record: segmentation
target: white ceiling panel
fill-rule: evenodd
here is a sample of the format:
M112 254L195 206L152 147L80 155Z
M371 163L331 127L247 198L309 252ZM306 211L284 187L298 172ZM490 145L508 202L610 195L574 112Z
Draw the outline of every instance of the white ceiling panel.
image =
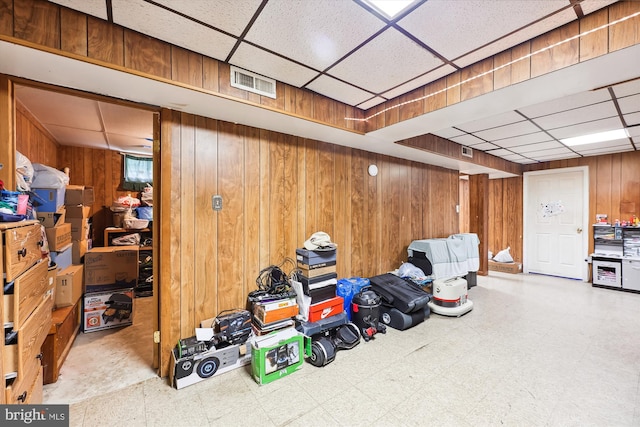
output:
M509 150L505 149L497 149L495 150L491 150L487 151L487 153L495 156L502 157L513 154L513 152Z
M427 84L454 72L455 68L447 64L446 64L430 72L407 83L399 86L386 92L381 95L387 98L394 98L404 94L412 90ZM424 95L431 95L429 92Z
M610 148L603 148L592 150L588 150L582 151L579 153L585 156L590 156L604 154L608 154L620 152L625 152L634 151L632 146L630 144L622 147Z
M507 36L487 46L455 60L455 64L462 67L472 64L500 52L522 43L538 35L549 31L576 19L575 12L570 8L551 16L544 20L533 24L513 34ZM519 58L512 58L513 61Z
M411 40L405 37L395 29L391 28L380 35L330 70L330 74L341 79L351 82L358 86L376 93L381 93L391 88L403 83L443 64L440 60L431 55ZM412 58L408 62L407 58Z
M472 148L475 150L484 150L482 151L489 150L499 148L501 148L499 146L492 143L486 142L485 142L481 144L475 144Z
M103 127L100 118L97 102L95 101L83 98L79 99L73 96L22 86L16 86L15 92L17 97L34 116L39 118L40 122L44 125L54 124L60 127L76 128L80 129L96 131L102 131Z
M549 141L545 142L533 144L530 144L522 146L514 147L511 148L512 151L523 154L526 153L538 152L549 149L555 149L564 147L562 144L556 141Z
M416 36L423 42L448 59L454 59L469 51L491 42L536 20L567 6L567 1L563 0L534 1L528 0L511 1L507 8L502 1L471 0L465 1L430 0L423 4L413 13L399 21L399 25Z
M258 45L310 66L318 70L324 70L385 26L383 22L352 1L319 0L309 1L270 0L247 34L246 39Z
M297 87L301 87L317 75L317 72L288 60L272 54L248 44L242 43L238 48L232 57L230 63L246 70L254 72L262 75Z
M499 140L539 132L540 129L528 121L521 122L476 132L476 135L486 140Z
M459 128L468 132L475 132L485 130L496 127L518 122L526 120L522 116L514 111L508 111L506 113L469 122L456 126Z
M323 75L318 78L308 85L306 87L311 90L350 105L357 105L371 98L372 94L361 90L333 78Z
M526 158L518 154L516 154L510 153L512 154L507 154L501 157L503 158L510 161L516 162L526 160Z
M205 1L169 0L154 0L158 3L217 28L237 36L241 35L260 5L262 0L217 0L214 2Z
M85 146L89 146L96 148L108 149L104 134L103 132L68 127L53 125L50 124L45 127L53 134L56 139L56 141L63 145Z
M106 134L109 146L113 150L118 150L126 152L149 153L152 147L153 143L152 141L148 141L143 138L138 138L126 135L110 134Z
M556 113L597 103L610 100L611 98L609 92L605 89L601 89L596 91L589 91L567 96L547 102L536 104L528 107L520 108L519 111L529 118L534 118Z
M619 0L583 0L580 4L582 10L585 15L589 14L606 6L610 4L614 3Z
M565 154L561 153L548 155L540 156L535 157L536 160L541 161L546 161L561 160L580 157L580 155L572 152L568 152L568 154Z
M571 148L578 152L598 150L601 149L618 149L626 147L631 147L631 142L627 138L609 141L590 144L580 145Z
M464 135L465 133L462 131L458 129L454 128L447 128L440 130L431 133L433 134L441 137L450 139L456 136Z
M544 142L552 140L552 137L544 132L538 132L500 140L499 142L500 146L508 148L516 147L524 145L537 143Z
M106 20L108 16L107 13L106 2L104 1L71 0L49 0L55 3L76 10L80 11L87 14Z
M533 119L536 124L546 129L551 129L608 118L617 116L617 111L613 102L609 101L587 106L540 117Z
M366 110L382 103L385 102L385 99L380 97L375 97L371 99L358 105L358 107L364 110Z
M640 93L640 78L627 82L623 83L613 86L613 91L617 97L623 97L632 95Z
M105 131L110 134L126 135L130 137L145 138L153 138L153 114L151 111L113 104L101 102L98 105L104 121Z
M639 125L640 123L640 112L638 113L628 114L623 116L625 121L626 122L628 126L632 126Z
M235 43L236 39L185 18L181 16L141 0L112 0L113 18L115 23L142 33L220 60L225 60Z
M478 144L482 144L486 142L486 141L475 136L470 134L465 134L458 136L449 138L450 140L463 145L472 146Z
M601 132L619 129L622 127L620 119L616 117L587 123L550 130L549 133L556 138L560 139L585 135L593 133Z
M640 126L635 126L637 127L631 127L627 129L627 131L630 137L634 138L636 137L640 137Z
M627 96L628 97L619 98L619 105L623 114L633 113L640 112L640 93L635 95Z

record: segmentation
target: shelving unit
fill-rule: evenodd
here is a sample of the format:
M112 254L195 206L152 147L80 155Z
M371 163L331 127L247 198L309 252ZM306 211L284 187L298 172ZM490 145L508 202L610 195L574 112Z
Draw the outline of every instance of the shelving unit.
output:
M640 292L640 227L632 226L616 226L608 224L593 224L594 252L592 256L593 279L592 284L596 286L629 291Z
M134 289L136 296L141 297L151 296L153 293L153 277L152 273L153 267L153 254L151 241L153 237L152 230L148 228L140 229L129 229L113 227L107 227L104 232L104 238L105 246L113 246L113 239L131 234L139 233L141 238L139 249L139 268L138 283Z
M147 240L151 241L152 237L152 230L148 228L140 229L129 229L113 227L109 227L104 230L104 240L105 246L113 246L112 242L114 238L136 233L140 234L141 238L140 250L151 250L152 248L151 244L144 245L146 239Z

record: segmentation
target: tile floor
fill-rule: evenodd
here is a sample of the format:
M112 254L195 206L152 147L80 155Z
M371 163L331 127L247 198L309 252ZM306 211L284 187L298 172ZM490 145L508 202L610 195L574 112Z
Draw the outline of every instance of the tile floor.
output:
M491 272L490 276L478 278L478 285L469 291L475 309L461 318L448 318L433 314L424 323L405 331L391 330L369 342L362 342L352 350L339 352L334 362L320 369L306 363L299 371L270 384L258 386L244 369L235 370L179 390L171 389L166 380L151 376L133 384L124 382L137 369L146 377L150 371L136 360L130 370L113 369L98 382L109 383L113 391L101 390L97 395L79 387L58 394L66 382L74 382L105 360L104 353L95 358L81 355L97 343L78 340L63 368L57 389L45 386L45 402L54 402L62 396L70 402L71 426L247 426L484 426L640 426L640 295L592 287L587 283L543 276ZM130 363L124 350L119 357ZM95 334L95 342L103 339Z

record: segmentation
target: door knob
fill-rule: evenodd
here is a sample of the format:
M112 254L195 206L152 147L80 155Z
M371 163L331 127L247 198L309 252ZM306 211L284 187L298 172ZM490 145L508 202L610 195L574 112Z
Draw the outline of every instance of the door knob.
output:
M583 229L579 227L578 229L577 227L577 233L580 234L583 230Z

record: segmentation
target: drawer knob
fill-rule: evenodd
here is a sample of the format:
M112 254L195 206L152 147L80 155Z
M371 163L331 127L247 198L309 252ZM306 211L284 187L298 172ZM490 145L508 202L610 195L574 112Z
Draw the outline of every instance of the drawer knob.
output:
M20 402L24 402L26 401L27 393L26 391L17 397L17 400Z
M22 248L22 249L18 251L18 256L26 257L27 251L27 249L26 248Z
M36 355L36 359L42 360L43 358L43 354L42 352Z
M40 247L43 247L44 246L44 242L45 241L42 240L38 241L37 245Z

